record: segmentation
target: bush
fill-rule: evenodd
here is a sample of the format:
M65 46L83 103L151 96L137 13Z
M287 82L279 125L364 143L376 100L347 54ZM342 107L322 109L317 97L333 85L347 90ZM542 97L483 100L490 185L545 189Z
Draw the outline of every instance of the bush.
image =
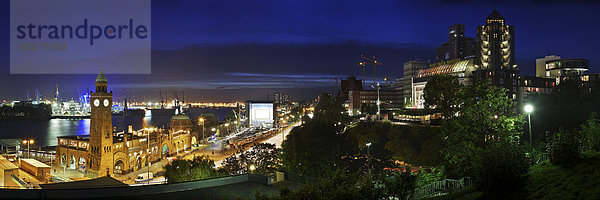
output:
M498 197L513 193L515 189L522 185L530 163L528 159L525 155L525 148L517 144L504 141L488 144L481 154L481 160L478 169L478 179L480 182L479 186L482 191L489 195Z
M581 135L582 141L581 143L584 150L587 150L600 151L600 120L597 116L596 113L592 113L592 114L585 124L584 123L581 127Z
M552 137L549 143L547 148L549 153L550 161L555 164L564 165L576 162L581 158L580 151L581 144L578 132L561 129L558 132L551 136Z

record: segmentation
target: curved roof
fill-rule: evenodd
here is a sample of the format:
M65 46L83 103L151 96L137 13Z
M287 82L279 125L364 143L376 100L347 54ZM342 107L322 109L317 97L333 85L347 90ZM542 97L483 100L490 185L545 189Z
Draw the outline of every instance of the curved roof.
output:
M449 74L462 72L466 71L468 65L471 63L472 59L466 59L468 60L464 60L453 63L440 65L440 66L424 69L420 70L417 76L418 78L427 77L443 74Z
M183 114L178 114L174 116L170 119L173 120L190 120L190 119L187 115Z
M105 75L102 70L101 68L101 70L97 77L95 82L107 82L107 79Z

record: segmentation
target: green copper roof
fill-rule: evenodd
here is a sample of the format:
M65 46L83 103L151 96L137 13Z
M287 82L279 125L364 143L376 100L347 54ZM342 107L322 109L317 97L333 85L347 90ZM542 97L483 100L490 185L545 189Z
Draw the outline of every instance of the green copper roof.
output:
M107 82L107 79L105 75L102 70L101 68L101 70L97 77L95 82Z
M190 120L190 119L187 115L183 114L179 114L174 116L170 119L173 120Z

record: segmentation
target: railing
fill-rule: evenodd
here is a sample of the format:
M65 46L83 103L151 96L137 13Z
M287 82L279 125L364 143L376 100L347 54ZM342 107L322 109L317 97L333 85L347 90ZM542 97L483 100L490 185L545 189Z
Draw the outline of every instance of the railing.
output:
M549 156L548 153L541 153L537 159L536 160L536 164L546 160L549 160Z
M439 181L431 183L420 188L416 189L411 199L415 200L420 199L433 197L446 195L453 192L461 190L468 187L471 187L472 185L471 179L468 177L457 180L451 179L446 179Z

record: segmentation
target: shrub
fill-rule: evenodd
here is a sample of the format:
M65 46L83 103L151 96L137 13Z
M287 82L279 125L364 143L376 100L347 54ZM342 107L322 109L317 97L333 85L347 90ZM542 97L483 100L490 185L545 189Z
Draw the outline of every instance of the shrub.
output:
M528 159L525 155L525 148L517 144L505 141L501 141L488 144L481 153L481 158L478 169L478 179L480 182L479 186L482 191L493 196L501 196L511 193L522 184L530 163Z
M550 156L550 161L555 164L564 165L576 162L581 158L580 151L581 144L580 143L579 132L561 129L558 132L551 136L552 137L549 143L547 148Z

